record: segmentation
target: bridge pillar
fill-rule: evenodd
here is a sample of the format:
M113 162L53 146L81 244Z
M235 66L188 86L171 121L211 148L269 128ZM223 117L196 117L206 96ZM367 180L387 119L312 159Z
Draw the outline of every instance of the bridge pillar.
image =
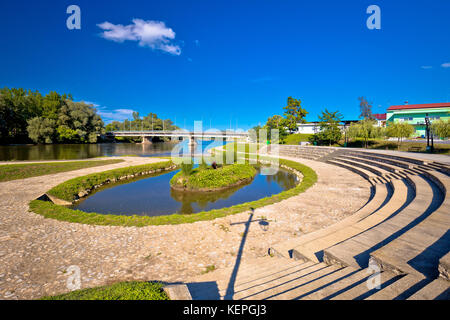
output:
M152 138L150 137L142 136L142 144L152 144Z
M189 150L191 153L195 151L197 147L198 143L197 142L193 136L190 136L189 138L189 142L188 147L189 145Z

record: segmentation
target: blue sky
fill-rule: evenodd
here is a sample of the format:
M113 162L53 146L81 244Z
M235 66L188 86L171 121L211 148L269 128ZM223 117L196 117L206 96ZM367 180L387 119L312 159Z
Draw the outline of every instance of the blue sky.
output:
M373 102L375 112L384 112L389 105L402 104L406 99L412 104L450 101L450 26L448 22L450 0L406 1L401 0L307 1L240 0L236 1L206 0L86 1L82 0L60 1L29 1L18 0L0 2L0 86L36 89L44 93L52 90L71 93L75 99L96 103L105 120L128 117L131 109L141 113L155 112L163 118L176 119L177 125L192 127L194 120L203 120L206 127L224 129L230 126L245 129L264 122L273 114L280 114L288 96L300 98L304 107L309 111L308 120L314 121L323 109L340 110L348 120L358 117L358 97L363 95ZM368 30L366 8L373 3L381 7L381 30ZM75 4L81 8L81 30L67 30L67 6Z

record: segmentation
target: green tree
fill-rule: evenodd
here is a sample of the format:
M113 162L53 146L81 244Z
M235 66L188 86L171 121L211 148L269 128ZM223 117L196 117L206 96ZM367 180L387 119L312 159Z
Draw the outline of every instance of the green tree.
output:
M360 110L360 114L359 118L365 120L371 120L373 119L372 108L372 103L369 103L367 99L363 96L358 98L359 102L360 102L359 106Z
M286 129L286 119L279 115L275 115L269 118L268 119L266 124L263 128L267 130L268 139L271 140L273 139L271 130L277 129L279 133L279 143L283 143L285 138L288 134L287 130Z
M450 119L446 120L448 121L441 120L433 121L432 126L432 130L435 135L442 139L448 139L450 136Z
M367 120L362 120L357 123L352 123L349 128L348 131L348 136L351 138L362 138L364 142L364 147L367 148L368 146L368 142L370 138L374 138L380 131L374 126L375 122L376 121L369 119L365 119Z
M283 109L285 110L284 115L286 119L285 125L290 132L291 133L295 132L298 127L298 123L304 123L306 122L305 118L308 113L306 110L301 107L301 100L290 97L288 97L287 101L287 105Z
M27 128L29 136L35 143L44 143L48 144L53 143L54 139L56 122L55 120L41 117L36 117L28 121L28 126Z
M400 149L400 146L403 139L406 138L410 137L414 132L415 131L413 126L405 122L390 122L387 127L387 132L388 136L397 138L398 140L398 149Z
M331 112L325 109L319 117L320 123L320 132L316 134L317 140L322 141L328 141L330 146L334 143L340 140L342 133L339 127L341 121L343 117L342 114L337 111Z
M97 136L104 133L103 122L100 116L96 113L96 109L94 107L83 102L74 102L67 99L64 104L60 109L58 117L58 122L59 128L58 133L60 132L64 135L59 137L60 141L70 142L95 143L97 140Z

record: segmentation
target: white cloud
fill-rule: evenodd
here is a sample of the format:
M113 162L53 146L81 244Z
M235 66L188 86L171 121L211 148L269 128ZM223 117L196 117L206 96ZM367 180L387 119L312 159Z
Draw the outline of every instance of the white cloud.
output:
M109 22L104 22L98 25L103 31L101 35L105 39L121 43L125 41L137 41L140 46L144 47L148 47L154 50L160 50L173 55L181 55L181 47L173 43L176 35L174 31L166 26L164 22L151 20L147 21L140 19L133 19L131 24L126 26L119 24L115 25Z
M86 104L91 105L96 108L100 106L99 104L89 101L80 101L83 102Z
M430 66L421 66L422 69L431 69L434 67Z
M123 121L123 120L132 118L132 115L135 110L129 109L117 109L109 110L102 106L98 112L98 113L103 119L103 120L108 122L111 121Z
M450 68L450 62L446 63L443 63L441 66L441 67L446 68Z

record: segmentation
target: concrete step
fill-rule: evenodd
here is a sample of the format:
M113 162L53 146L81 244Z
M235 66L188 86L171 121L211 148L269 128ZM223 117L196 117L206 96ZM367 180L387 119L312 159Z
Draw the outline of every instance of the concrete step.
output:
M221 269L202 275L192 278L187 284L193 299L219 299L219 290L226 290L231 281L235 289L241 286L250 285L256 281L266 281L267 278L278 277L295 272L303 268L313 265L313 263L301 263L290 259L274 258L265 257L242 262L235 274L234 267Z
M307 299L308 296L316 291L321 289L333 283L344 279L350 275L352 271L350 268L336 268L336 266L329 266L321 272L313 277L303 279L303 281L290 284L279 287L274 291L267 294L265 299L274 300L296 300ZM261 298L264 296L257 296L257 298Z
M356 153L350 152L347 154L369 159L380 162L384 162L395 166L407 169L412 169L418 166L419 166L419 164L408 162L410 161L405 161L397 159L389 158L378 155L371 154L365 153Z
M421 285L424 280L423 278L412 275L406 275L388 286L368 297L366 300L403 300L409 297L413 293L415 292L414 288ZM413 292L409 291L414 290Z
M375 212L383 206L388 196L388 189L386 185L382 184L379 184L374 187L375 193L372 199L366 205L351 216L344 219L326 228L318 230L300 237L288 240L274 245L270 248L270 253L287 258L302 258L293 256L293 249L302 245L313 242L321 238L326 237L358 222ZM317 259L311 259L312 261L319 262Z
M351 156L345 155L340 157L340 158L344 158L358 162L364 163L370 165L374 167L377 167L384 170L388 172L396 173L400 173L405 169L400 167L382 162L370 159L359 157L355 155Z
M409 300L450 300L450 282L443 279L437 278L407 299Z
M317 289L302 297L302 299L309 300L329 300L338 295L361 283L366 283L367 279L371 275L367 269L356 269L352 267L345 267L340 270L347 270L346 276L338 281L330 282L323 286Z
M431 205L433 199L429 196L433 194L433 190L429 182L422 177L418 176L411 176L410 179L415 184L416 196L409 204L391 217L376 226L338 244L325 250L324 251L324 261L331 264L336 263L345 266L350 266L366 268L369 260L369 255L373 252L389 243L415 225L416 221L426 215L428 207Z
M397 160L414 164L422 165L425 164L433 163L433 161L420 159L409 157L405 157L397 155L382 153L375 152L359 151L350 151L351 153L362 154L364 155L367 154L388 159L393 159Z
M237 279L233 286L233 291L235 294L241 292L272 282L276 280L285 280L300 274L303 272L309 272L314 269L316 264L311 262L307 262L305 263L298 263L293 267L281 269L277 268L277 266L273 265L270 266L271 272L267 272L263 274L256 271L252 273L248 273L246 276L242 276L238 279ZM226 296L226 291L230 282L230 279L225 279L225 281L218 281L219 292L222 296Z
M399 276L393 273L387 272L383 272L379 274L380 280L380 289L374 288L371 286L369 286L368 279L372 275L368 269L364 269L360 272L364 272L368 275L365 280L355 284L346 290L342 292L338 292L331 296L331 300L361 300L366 299L372 295L389 286L393 283L399 279Z
M327 160L327 163L335 165L344 168L353 172L359 175L368 180L373 184L376 184L380 182L377 180L373 180L378 176L372 172L369 171L360 167L355 166L335 159L334 158L330 160Z
M386 177L392 172L388 171L378 167L379 166L375 166L362 162L361 162L356 159L343 155L345 156L340 156L333 159L337 160L353 166L361 168L371 172L377 176Z
M444 197L442 204L435 203L433 207L427 208L431 212L412 228L403 233L395 239L381 248L371 253L371 256L376 260L383 270L389 270L399 273L415 274L418 276L424 276L428 278L434 278L438 276L439 259L447 254L450 250L450 195L440 195ZM435 177L439 179L444 185L450 185L450 178L438 173L434 173Z
M304 260L319 261L318 258L323 256L323 250L331 247L339 243L355 236L381 223L388 218L395 212L404 206L408 197L408 188L405 182L401 180L393 180L394 187L394 191L392 196L387 203L380 207L367 217L353 224L322 237L302 244L293 248L293 256L300 257Z
M281 278L275 278L268 282L263 283L257 286L254 286L236 293L232 298L236 300L242 299L251 300L273 299L285 292L299 286L330 274L340 269L334 266L329 266L319 263L320 264L315 264L308 268L304 269L297 273Z

